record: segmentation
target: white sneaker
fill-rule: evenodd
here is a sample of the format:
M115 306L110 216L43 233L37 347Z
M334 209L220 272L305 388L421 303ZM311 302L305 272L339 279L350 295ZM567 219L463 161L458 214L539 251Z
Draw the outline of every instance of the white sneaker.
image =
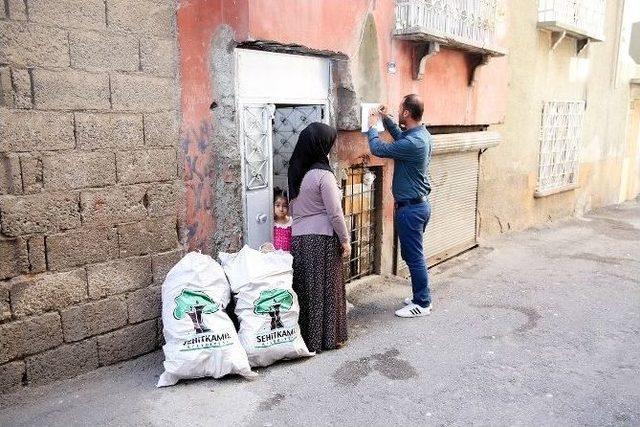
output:
M347 299L346 302L346 313L348 313L354 308L354 304L350 303Z
M431 304L427 307L424 308L412 303L408 305L396 311L395 310L395 315L399 317L406 318L419 317L429 315L431 312Z
M412 298L413 297L406 297L403 301L405 305L409 305L413 303Z

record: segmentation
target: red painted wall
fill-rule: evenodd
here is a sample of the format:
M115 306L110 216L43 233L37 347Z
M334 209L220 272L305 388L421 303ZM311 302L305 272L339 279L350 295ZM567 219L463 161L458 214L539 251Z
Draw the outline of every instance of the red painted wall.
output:
M377 27L381 73L387 96L381 101L395 106L406 93L420 93L425 100L425 122L430 125L461 125L498 123L503 121L506 107L506 86L507 64L504 59L493 59L478 72L477 80L472 86L468 85L469 66L464 54L458 51L444 49L427 63L426 77L421 81L413 80L411 68L411 43L393 38L392 33L395 23L395 0L325 0L313 3L296 0L260 0L249 3L248 38L254 40L270 40L282 43L296 43L310 48L341 52L353 59L359 47L362 27L368 12L372 13ZM387 74L386 63L394 59L398 70L396 74Z
M240 35L246 34L247 1L195 0L181 0L177 12L178 39L180 56L181 98L182 119L181 128L182 150L184 158L184 176L186 191L186 219L187 241L189 250L199 249L206 253L211 253L210 244L216 225L212 209L213 203L213 183L215 178L212 167L216 155L208 144L213 113L209 108L215 96L212 92L210 60L211 42L217 29L224 23L233 26Z

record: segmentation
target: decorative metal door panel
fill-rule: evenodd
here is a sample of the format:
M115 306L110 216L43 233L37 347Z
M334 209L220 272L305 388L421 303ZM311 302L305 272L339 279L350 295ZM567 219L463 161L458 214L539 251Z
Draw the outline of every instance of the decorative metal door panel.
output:
M245 198L245 243L256 249L265 242L270 242L272 238L272 222L271 218L272 202L272 120L274 109L273 104L246 104L241 106L240 130L243 152L243 165L244 175L243 179Z
M306 106L301 106L276 108L273 125L273 186L283 189L288 189L287 176L289 161L294 149L301 131L309 124L313 122L322 122L324 118L323 109L323 105L310 105Z

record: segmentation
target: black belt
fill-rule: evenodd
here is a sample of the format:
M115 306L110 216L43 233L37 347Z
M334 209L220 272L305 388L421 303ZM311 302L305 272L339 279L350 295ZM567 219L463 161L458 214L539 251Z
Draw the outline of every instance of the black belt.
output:
M407 200L399 201L395 203L396 208L401 208L406 206L420 204L426 201L426 197L419 197Z

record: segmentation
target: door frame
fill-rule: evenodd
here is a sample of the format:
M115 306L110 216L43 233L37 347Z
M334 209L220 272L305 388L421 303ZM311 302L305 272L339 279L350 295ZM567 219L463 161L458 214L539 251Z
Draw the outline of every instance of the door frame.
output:
M267 96L242 96L240 89L241 83L239 68L239 55L248 49L236 48L234 56L235 62L235 75L239 77L235 79L235 104L236 112L235 117L237 138L240 154L241 188L243 215L243 241L246 245L248 241L248 220L247 191L246 182L245 147L243 133L243 121L242 116L246 105L275 105L279 104L298 105L322 105L324 110L324 122L329 124L332 113L329 109L331 105L330 99L331 95L331 75L332 65L329 58L319 58L315 56L308 56L326 61L327 65L327 92L325 97L309 96L302 96L298 97L284 96L275 91ZM273 194L273 176L272 131L268 133L271 161L269 161L269 182L268 187L270 194ZM271 55L280 55L292 57L300 57L300 55L260 51L260 54ZM272 228L272 210L270 210L268 223Z

